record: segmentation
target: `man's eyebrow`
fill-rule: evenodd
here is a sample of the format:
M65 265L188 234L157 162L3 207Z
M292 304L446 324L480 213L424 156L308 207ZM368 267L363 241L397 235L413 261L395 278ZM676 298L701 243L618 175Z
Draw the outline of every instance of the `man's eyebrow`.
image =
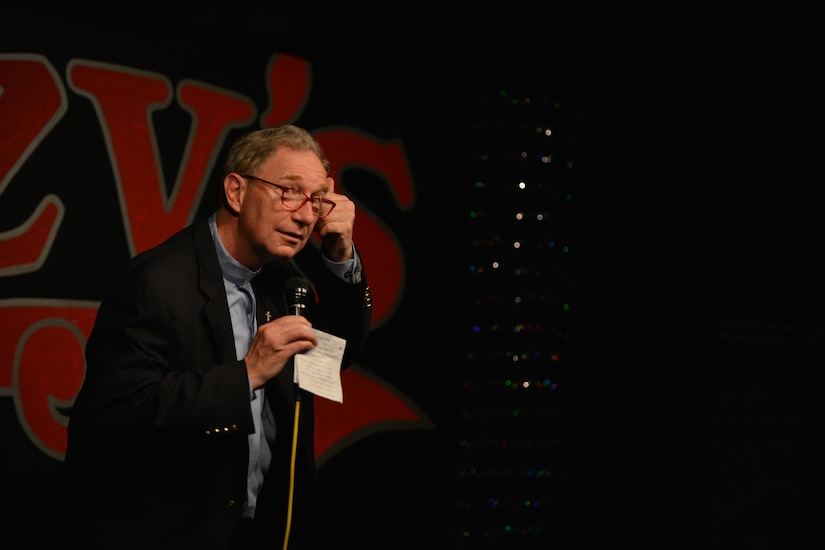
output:
M287 174L278 179L281 181L286 181L292 184L297 187L299 185L303 193L304 181L301 175L291 175ZM325 178L324 182L320 189L312 194L314 195L323 193L324 194L329 193L329 187L327 183Z

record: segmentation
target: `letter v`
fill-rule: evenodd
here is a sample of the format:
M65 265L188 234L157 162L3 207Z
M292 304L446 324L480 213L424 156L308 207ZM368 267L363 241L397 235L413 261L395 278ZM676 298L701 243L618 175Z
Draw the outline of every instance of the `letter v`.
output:
M170 105L171 85L163 76L126 67L84 60L72 60L67 67L67 81L74 91L89 98L95 106L112 164L130 254L134 255L157 244L192 220L223 140L231 128L246 126L252 122L256 113L255 105L247 98L194 81L184 81L179 84L177 100L192 116L191 130L183 153L178 178L168 197L158 156L159 148L151 123L151 112Z

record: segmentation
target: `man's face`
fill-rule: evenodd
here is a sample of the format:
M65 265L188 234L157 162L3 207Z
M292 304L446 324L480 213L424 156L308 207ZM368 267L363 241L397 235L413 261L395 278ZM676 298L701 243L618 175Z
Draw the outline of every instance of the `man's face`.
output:
M240 238L246 241L246 248L260 259L261 265L274 257L291 258L305 246L312 233L317 218L313 212L311 202L307 202L294 211L289 210L282 201L282 189L254 178L245 178L238 221ZM327 174L321 162L315 154L309 151L297 151L281 147L252 175L282 187L289 187L308 196L323 196L329 191Z

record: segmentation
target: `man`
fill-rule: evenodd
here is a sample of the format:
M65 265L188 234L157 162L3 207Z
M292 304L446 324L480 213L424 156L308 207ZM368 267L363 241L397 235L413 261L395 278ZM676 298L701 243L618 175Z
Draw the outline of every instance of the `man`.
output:
M239 138L230 149L225 164L221 207L208 218L200 219L156 247L137 255L101 306L86 348L87 374L71 411L58 539L85 549L171 548L182 549L269 548L320 548L324 543L323 520L315 484L313 395L295 385L293 357L318 345L317 329L346 340L342 369L350 365L365 342L371 320L371 295L353 239L355 204L335 191L329 165L320 146L306 130L289 125L252 132ZM293 277L301 277L309 295L303 316L288 310L284 291ZM320 251L304 249L314 230L321 242Z

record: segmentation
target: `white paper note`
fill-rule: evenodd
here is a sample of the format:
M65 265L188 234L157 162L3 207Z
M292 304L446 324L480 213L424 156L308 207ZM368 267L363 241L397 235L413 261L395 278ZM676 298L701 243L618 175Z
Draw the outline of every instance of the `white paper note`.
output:
M313 329L319 340L319 344L311 350L295 356L294 382L301 388L322 397L341 403L343 402L343 395L341 381L341 366L346 340L318 330Z

